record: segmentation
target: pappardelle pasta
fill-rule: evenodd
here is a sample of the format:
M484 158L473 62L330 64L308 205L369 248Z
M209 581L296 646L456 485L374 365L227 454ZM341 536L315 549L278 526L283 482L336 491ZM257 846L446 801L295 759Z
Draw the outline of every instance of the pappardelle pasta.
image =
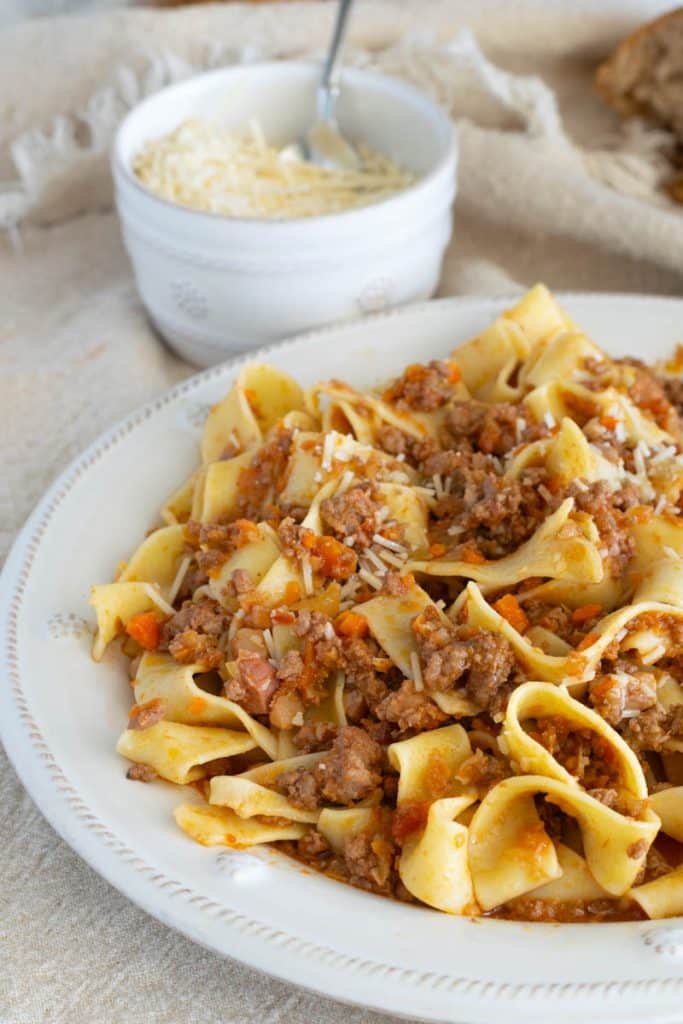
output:
M95 660L116 640L129 658L135 702L117 748L133 780L163 779L188 789L174 817L182 830L205 846L274 844L323 872L374 892L460 915L490 914L524 920L598 921L683 914L683 381L677 361L653 369L634 359L610 359L574 323L540 284L478 336L442 360L411 366L381 390L362 392L334 379L305 392L272 365L248 364L205 422L199 468L164 502L161 518L111 583L92 588L97 624Z

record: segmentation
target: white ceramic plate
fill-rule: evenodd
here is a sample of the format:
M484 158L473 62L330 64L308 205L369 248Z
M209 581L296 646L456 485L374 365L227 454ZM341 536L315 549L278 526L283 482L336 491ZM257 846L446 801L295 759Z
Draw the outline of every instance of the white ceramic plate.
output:
M110 580L118 559L133 549L166 497L194 466L204 411L228 389L238 364L230 363L195 377L130 417L89 448L57 481L26 524L6 564L0 592L1 654L0 727L4 743L26 787L49 821L78 853L115 886L150 913L208 947L297 984L364 1006L437 1021L680 1021L683 992L683 922L551 926L488 920L475 922L381 899L312 873L272 851L252 853L203 849L175 827L171 812L182 796L174 786L130 784L113 748L131 698L125 671L113 656L97 667L89 658L89 585ZM342 377L359 386L374 384L411 362L441 355L485 326L506 304L488 300L446 300L316 332L270 349L266 357L308 385L324 377ZM568 296L565 301L571 314L611 352L659 357L683 339L683 301L628 296Z

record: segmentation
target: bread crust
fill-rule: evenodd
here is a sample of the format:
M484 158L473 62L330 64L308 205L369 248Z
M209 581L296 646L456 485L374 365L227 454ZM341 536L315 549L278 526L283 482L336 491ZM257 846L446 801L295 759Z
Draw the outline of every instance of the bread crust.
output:
M642 101L634 93L634 88L641 84L649 68L642 65L648 65L648 58L656 60L660 39L674 27L683 34L683 8L677 8L641 26L622 41L612 55L598 68L595 78L595 88L602 99L622 116L640 115L652 118L668 126L676 123L676 115L672 112L670 119L663 115L663 111L654 109L650 103ZM683 49L681 55L681 69L683 72Z

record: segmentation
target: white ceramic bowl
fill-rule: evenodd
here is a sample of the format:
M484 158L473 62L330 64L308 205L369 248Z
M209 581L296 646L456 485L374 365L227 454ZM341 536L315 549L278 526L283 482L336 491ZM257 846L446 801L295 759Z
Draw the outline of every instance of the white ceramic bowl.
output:
M241 66L208 73L160 91L129 112L118 131L113 158L116 198L125 243L131 258L141 298L153 322L172 347L193 363L208 366L234 354L306 329L431 295L437 286L443 254L451 233L451 207L455 193L456 147L452 125L444 112L420 91L388 77L354 69L345 70L339 113L340 127L355 141L369 143L418 175L416 184L390 198L364 208L299 220L239 219L193 210L159 198L138 182L130 168L133 158L147 140L166 134L189 116L218 117L229 129L242 129L251 117L259 120L269 141L281 145L299 136L312 121L319 68L314 64L278 62Z

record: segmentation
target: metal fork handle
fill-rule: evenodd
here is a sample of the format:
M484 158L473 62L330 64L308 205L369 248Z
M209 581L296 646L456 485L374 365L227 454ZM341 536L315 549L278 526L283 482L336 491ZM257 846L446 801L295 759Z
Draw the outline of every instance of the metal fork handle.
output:
M348 20L353 0L339 0L333 36L323 70L317 95L318 116L320 120L328 122L335 122L336 106L340 91L340 83L342 64L341 58Z

